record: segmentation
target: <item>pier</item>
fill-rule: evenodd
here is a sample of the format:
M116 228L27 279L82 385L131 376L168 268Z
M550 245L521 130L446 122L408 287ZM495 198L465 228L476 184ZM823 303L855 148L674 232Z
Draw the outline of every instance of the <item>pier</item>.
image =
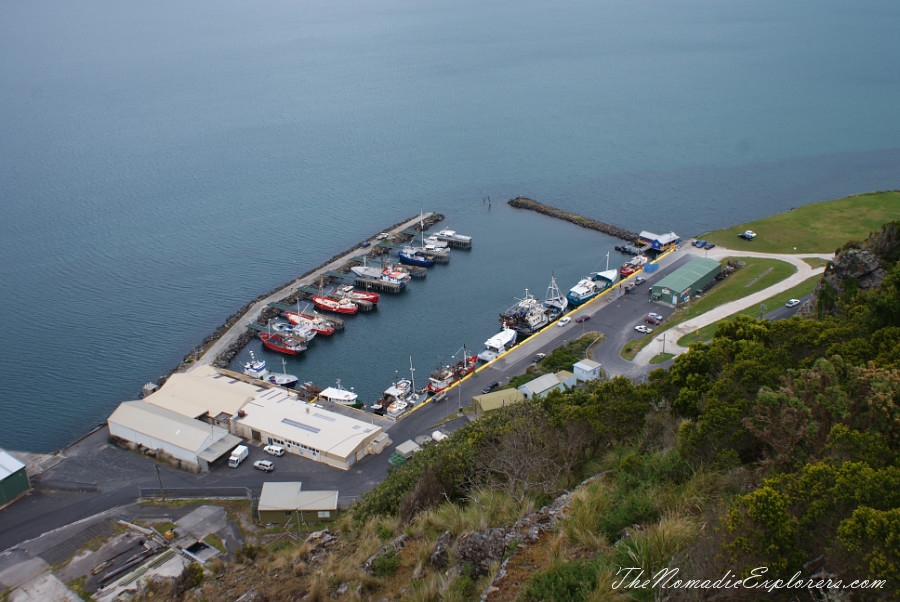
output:
M567 221L585 228L596 230L608 235L616 237L636 245L639 239L639 234L624 229L552 207L524 197L517 197L508 201L509 205L515 208L526 209Z

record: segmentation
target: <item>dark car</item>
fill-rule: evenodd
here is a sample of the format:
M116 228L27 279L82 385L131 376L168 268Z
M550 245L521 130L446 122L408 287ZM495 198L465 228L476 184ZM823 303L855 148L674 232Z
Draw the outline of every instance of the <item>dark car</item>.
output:
M716 246L714 243L713 243L708 242L703 245L703 248L707 250L712 249Z
M630 282L623 285L623 289L626 294L629 293L635 288L636 284L635 282Z
M636 285L640 285L646 282L646 279L642 277L638 277L634 280L634 284Z
M576 318L575 321L577 323L581 323L586 321L590 319L590 315L584 314L586 315L581 315Z
M654 316L650 315L649 315L644 318L644 321L650 324L657 325L661 323L660 319Z
M482 389L482 393L486 394L491 392L499 388L500 387L500 383L496 381L486 386Z
M702 248L706 243L706 241L704 240L696 240L692 242L692 245L698 248Z

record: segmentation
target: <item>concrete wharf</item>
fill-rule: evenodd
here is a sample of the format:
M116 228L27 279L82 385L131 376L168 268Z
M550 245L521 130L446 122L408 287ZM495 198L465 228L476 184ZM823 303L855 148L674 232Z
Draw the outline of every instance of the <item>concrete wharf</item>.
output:
M401 284L397 283L389 282L378 279L364 278L365 277L357 276L354 281L354 286L361 289L379 292L383 292L396 294L401 292L405 289Z
M447 242L449 247L453 248L457 248L467 250L471 250L472 246L472 240L460 240L455 238L437 235L436 236L437 238L446 242Z

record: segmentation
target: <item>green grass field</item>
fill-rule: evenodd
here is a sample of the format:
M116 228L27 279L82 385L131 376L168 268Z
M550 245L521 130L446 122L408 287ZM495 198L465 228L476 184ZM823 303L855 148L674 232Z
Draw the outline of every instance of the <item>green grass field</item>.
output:
M705 234L698 237L728 248L769 253L831 253L850 241L862 241L889 221L900 220L900 191L887 191L862 194L835 200L806 205L762 219ZM757 237L751 241L740 239L737 235L749 229L757 233Z

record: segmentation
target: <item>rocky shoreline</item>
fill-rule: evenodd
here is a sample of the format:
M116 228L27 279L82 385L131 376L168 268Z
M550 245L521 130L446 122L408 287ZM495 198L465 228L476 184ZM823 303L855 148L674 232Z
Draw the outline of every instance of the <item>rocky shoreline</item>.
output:
M533 200L525 197L516 197L508 201L509 205L515 208L530 210L575 224L588 229L599 231L605 234L619 238L633 244L638 242L639 234L618 227L574 214Z

